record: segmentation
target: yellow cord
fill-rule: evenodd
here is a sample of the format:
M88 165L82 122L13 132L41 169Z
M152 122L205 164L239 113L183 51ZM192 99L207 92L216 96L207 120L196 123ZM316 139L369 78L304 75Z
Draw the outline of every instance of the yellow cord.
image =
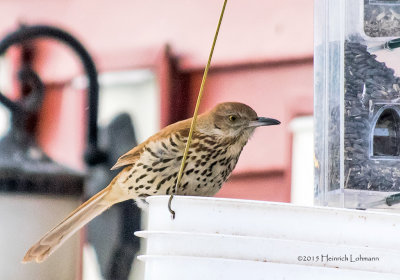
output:
M192 138L193 133L197 119L198 111L203 93L205 83L208 73L210 67L211 61L216 43L218 36L224 13L227 2L227 0L224 0L224 2L220 16L216 31L214 37L212 45L207 64L205 68L201 84L199 91L195 108L192 120L188 137L180 168L178 175L176 184L175 189L176 194L178 194L178 189L183 173L185 165ZM168 205L168 207L174 219L175 213L171 208L171 202L174 195L171 195Z

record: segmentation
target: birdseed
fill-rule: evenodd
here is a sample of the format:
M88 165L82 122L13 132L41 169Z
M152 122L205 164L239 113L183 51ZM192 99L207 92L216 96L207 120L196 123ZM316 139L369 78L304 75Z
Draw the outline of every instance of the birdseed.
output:
M400 36L400 1L393 0L389 1L373 0L364 0L364 31L367 36L374 37L389 37Z
M368 52L366 44L360 42L360 38L352 41L350 37L345 43L344 49L345 53L344 75L345 81L344 106L344 168L345 188L361 190L382 191L400 191L400 119L398 114L400 110L400 78L394 75L395 71L382 62L377 61L375 55ZM338 158L333 158L329 167L333 175L331 183L339 184L339 142L332 142L329 148L333 151L332 155ZM339 139L339 130L338 121L332 123L329 131ZM339 106L332 107L331 114L332 119L339 120ZM340 187L337 185L332 188Z

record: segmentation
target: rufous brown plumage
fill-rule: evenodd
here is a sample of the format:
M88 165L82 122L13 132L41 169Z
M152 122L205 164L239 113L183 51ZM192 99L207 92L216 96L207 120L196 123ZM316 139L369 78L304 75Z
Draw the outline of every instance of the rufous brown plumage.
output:
M274 119L258 117L255 111L244 103L229 102L219 104L211 110L198 116L182 179L177 193L175 189L176 182L191 123L191 119L181 121L168 126L128 152L120 157L112 169L123 168L107 187L79 207L29 249L22 262L34 261L39 262L44 260L60 246L65 240L90 221L114 204L130 199L139 200L152 195L162 195L174 193L181 195L204 196L213 196L218 192L222 185L228 178L235 166L242 150L257 126L276 125L281 123Z

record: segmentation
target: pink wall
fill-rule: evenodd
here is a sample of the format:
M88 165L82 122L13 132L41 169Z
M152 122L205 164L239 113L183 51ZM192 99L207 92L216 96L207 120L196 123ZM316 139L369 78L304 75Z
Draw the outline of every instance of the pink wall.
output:
M37 132L37 139L39 143L44 149L47 154L51 155L54 160L69 166L80 169L84 169L84 164L82 158L86 141L86 120L86 104L86 93L74 91L69 88L65 88L58 86L47 86L44 102L39 121L40 125Z
M254 135L244 149L232 176L218 195L224 197L280 201L290 201L291 143L292 139L289 129L289 123L296 116L313 113L313 74L312 59L288 62L287 63L252 66L236 69L229 68L210 72L203 97L201 110L211 107L220 102L227 101L237 101L245 103L255 109L259 116L273 117L281 121L281 126L263 127L257 129ZM203 73L198 72L191 75L190 90L192 98L190 104L194 104Z
M245 148L234 174L218 196L281 201L290 201L291 135L288 130L288 124L295 115L312 114L312 96L313 88L312 75L313 31L313 0L281 1L250 0L246 1L229 0L213 60L202 105L203 110L223 101L240 101L252 106L260 116L275 117L283 122L279 127L260 128ZM190 104L194 104L218 18L223 1L151 0L142 1L102 0L47 0L15 1L0 1L0 10L5 17L0 17L0 35L16 28L18 22L50 24L65 28L80 39L95 58L99 69L114 69L150 65L167 70L156 63L164 46L169 43L173 54L178 58L178 71L188 78L188 94ZM39 132L39 140L48 152L57 158L63 159L76 166L82 167L80 159L84 141L84 128L83 121L85 117L83 96L66 93L63 84L80 72L76 62L71 61L70 54L65 47L41 42L37 65L42 78L53 86L52 97L47 96L42 117L42 126ZM171 82L163 76L160 80L163 88ZM62 95L62 102L56 99Z
M311 60L305 63L297 64L285 64L280 66L274 65L248 69L211 72L208 78L201 107L202 109L211 107L220 102L227 101L237 101L245 103L255 109L259 116L272 117L280 120L282 124L278 126L258 128L254 135L245 148L236 169L237 172L272 170L283 170L287 165L286 156L288 152L287 148L289 144L288 129L288 124L293 116L293 111L297 108L290 108L298 104L303 98L310 102L313 92L313 69ZM191 104L195 104L195 100L203 73L192 74L191 86L192 100ZM307 111L312 112L312 104L308 103Z
M176 0L148 0L144 1L134 0L129 1L117 0L44 0L16 1L6 0L0 2L1 15L8 15L0 17L0 35L13 28L20 22L32 23L51 23L67 29L83 41L91 52L101 60L101 56L123 53L127 51L152 48L168 43L180 58L182 68L200 68L204 66L223 1L208 0L198 1ZM245 1L231 0L228 3L212 65L244 63L271 60L277 60L311 56L313 49L313 0L283 0L279 1L249 0ZM53 71L68 71L68 66L63 69L53 69Z
M286 183L282 180L283 174L280 172L274 172L267 174L265 172L262 174L256 174L252 173L241 176L232 175L228 181L217 194L216 197L234 198L258 200L285 202L290 202L290 189Z

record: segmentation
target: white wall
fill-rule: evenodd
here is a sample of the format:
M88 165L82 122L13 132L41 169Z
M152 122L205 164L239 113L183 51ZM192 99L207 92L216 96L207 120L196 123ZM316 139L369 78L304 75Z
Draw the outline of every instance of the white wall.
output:
M292 153L292 171L291 194L291 202L300 205L313 205L314 197L314 167L313 163L314 157L313 124L313 116L307 116L305 117L294 118L290 124L290 128L293 134Z
M44 262L40 264L34 263L22 264L21 262L27 250L45 234L49 230L64 218L73 209L79 205L79 201L76 197L72 198L64 197L58 198L50 196L38 195L27 195L0 193L0 279L39 279L43 280L60 279L74 279L79 269L79 233L73 236L49 258Z
M135 129L137 140L140 143L159 130L160 118L159 94L154 73L146 69L141 70L135 70L122 72L104 73L99 76L100 86L99 119L99 125L106 125L117 113L124 112L129 113L132 119Z
M0 56L0 91L5 95L10 92L11 85L10 68L9 62L10 61L6 60L4 56ZM0 103L0 137L5 135L9 128L10 118L10 114L8 110Z

